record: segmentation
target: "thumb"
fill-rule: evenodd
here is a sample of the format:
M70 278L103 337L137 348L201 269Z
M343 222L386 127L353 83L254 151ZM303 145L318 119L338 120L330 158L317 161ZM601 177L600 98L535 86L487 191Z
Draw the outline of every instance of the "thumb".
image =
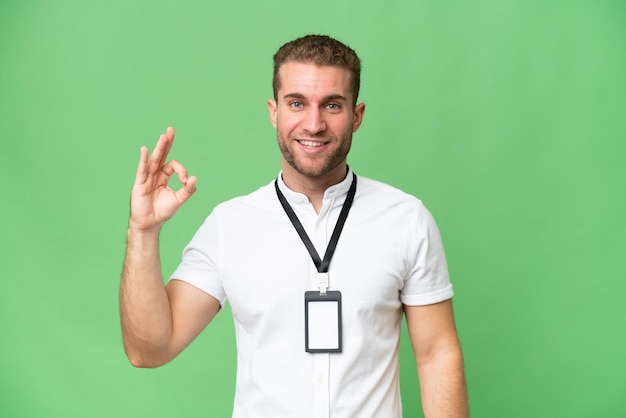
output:
M196 184L197 178L194 176L190 176L181 188L176 193L176 197L180 205L184 204L196 191Z

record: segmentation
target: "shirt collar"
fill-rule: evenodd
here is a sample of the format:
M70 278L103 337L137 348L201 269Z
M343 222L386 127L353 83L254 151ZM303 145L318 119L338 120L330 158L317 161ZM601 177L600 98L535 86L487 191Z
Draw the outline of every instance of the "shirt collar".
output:
M324 194L324 201L328 198L335 198L347 195L353 180L353 173L350 167L348 166L347 173L344 179L340 182L327 188ZM277 179L279 188L291 205L292 204L308 204L309 202L308 198L305 194L293 191L287 187L282 178L282 171L280 171Z

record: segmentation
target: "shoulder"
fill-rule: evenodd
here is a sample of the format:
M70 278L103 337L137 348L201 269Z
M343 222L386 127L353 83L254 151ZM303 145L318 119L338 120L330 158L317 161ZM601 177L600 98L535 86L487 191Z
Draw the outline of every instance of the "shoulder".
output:
M363 201L374 202L378 202L377 205L394 206L401 206L416 209L424 207L422 201L417 197L386 183L362 176L357 176L357 197Z
M202 224L197 232L196 237L203 238L210 237L214 240L219 240L238 231L250 231L254 228L259 228L259 225L266 225L272 223L277 216L279 207L272 180L271 182L246 195L237 196L222 202L215 206L204 220Z
M357 176L357 193L354 204L355 211L360 217L370 220L396 226L401 225L411 230L416 231L437 230L436 222L432 214L419 198L402 190L385 183L365 177Z
M215 216L235 216L237 217L256 214L257 217L265 211L274 211L277 207L276 203L277 201L274 183L274 179L272 181L260 187L256 190L246 195L241 195L225 201L217 205L214 209L212 215Z

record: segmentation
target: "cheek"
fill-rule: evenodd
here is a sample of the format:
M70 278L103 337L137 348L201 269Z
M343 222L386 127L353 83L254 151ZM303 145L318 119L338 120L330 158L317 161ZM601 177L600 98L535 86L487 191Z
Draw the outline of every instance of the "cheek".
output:
M277 119L276 128L280 131L284 133L289 133L293 131L297 128L298 124L298 122L295 118L283 117Z
M330 126L329 126L336 135L343 136L347 134L351 134L354 130L354 124L352 120L343 119L336 121Z

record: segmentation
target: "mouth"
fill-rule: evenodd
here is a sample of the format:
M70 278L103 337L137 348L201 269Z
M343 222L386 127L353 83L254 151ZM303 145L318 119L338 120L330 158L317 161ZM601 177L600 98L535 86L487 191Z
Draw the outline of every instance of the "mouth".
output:
M321 147L327 144L326 143L326 142L321 141L309 140L297 140L298 143L307 148L312 148L310 149L317 148Z

